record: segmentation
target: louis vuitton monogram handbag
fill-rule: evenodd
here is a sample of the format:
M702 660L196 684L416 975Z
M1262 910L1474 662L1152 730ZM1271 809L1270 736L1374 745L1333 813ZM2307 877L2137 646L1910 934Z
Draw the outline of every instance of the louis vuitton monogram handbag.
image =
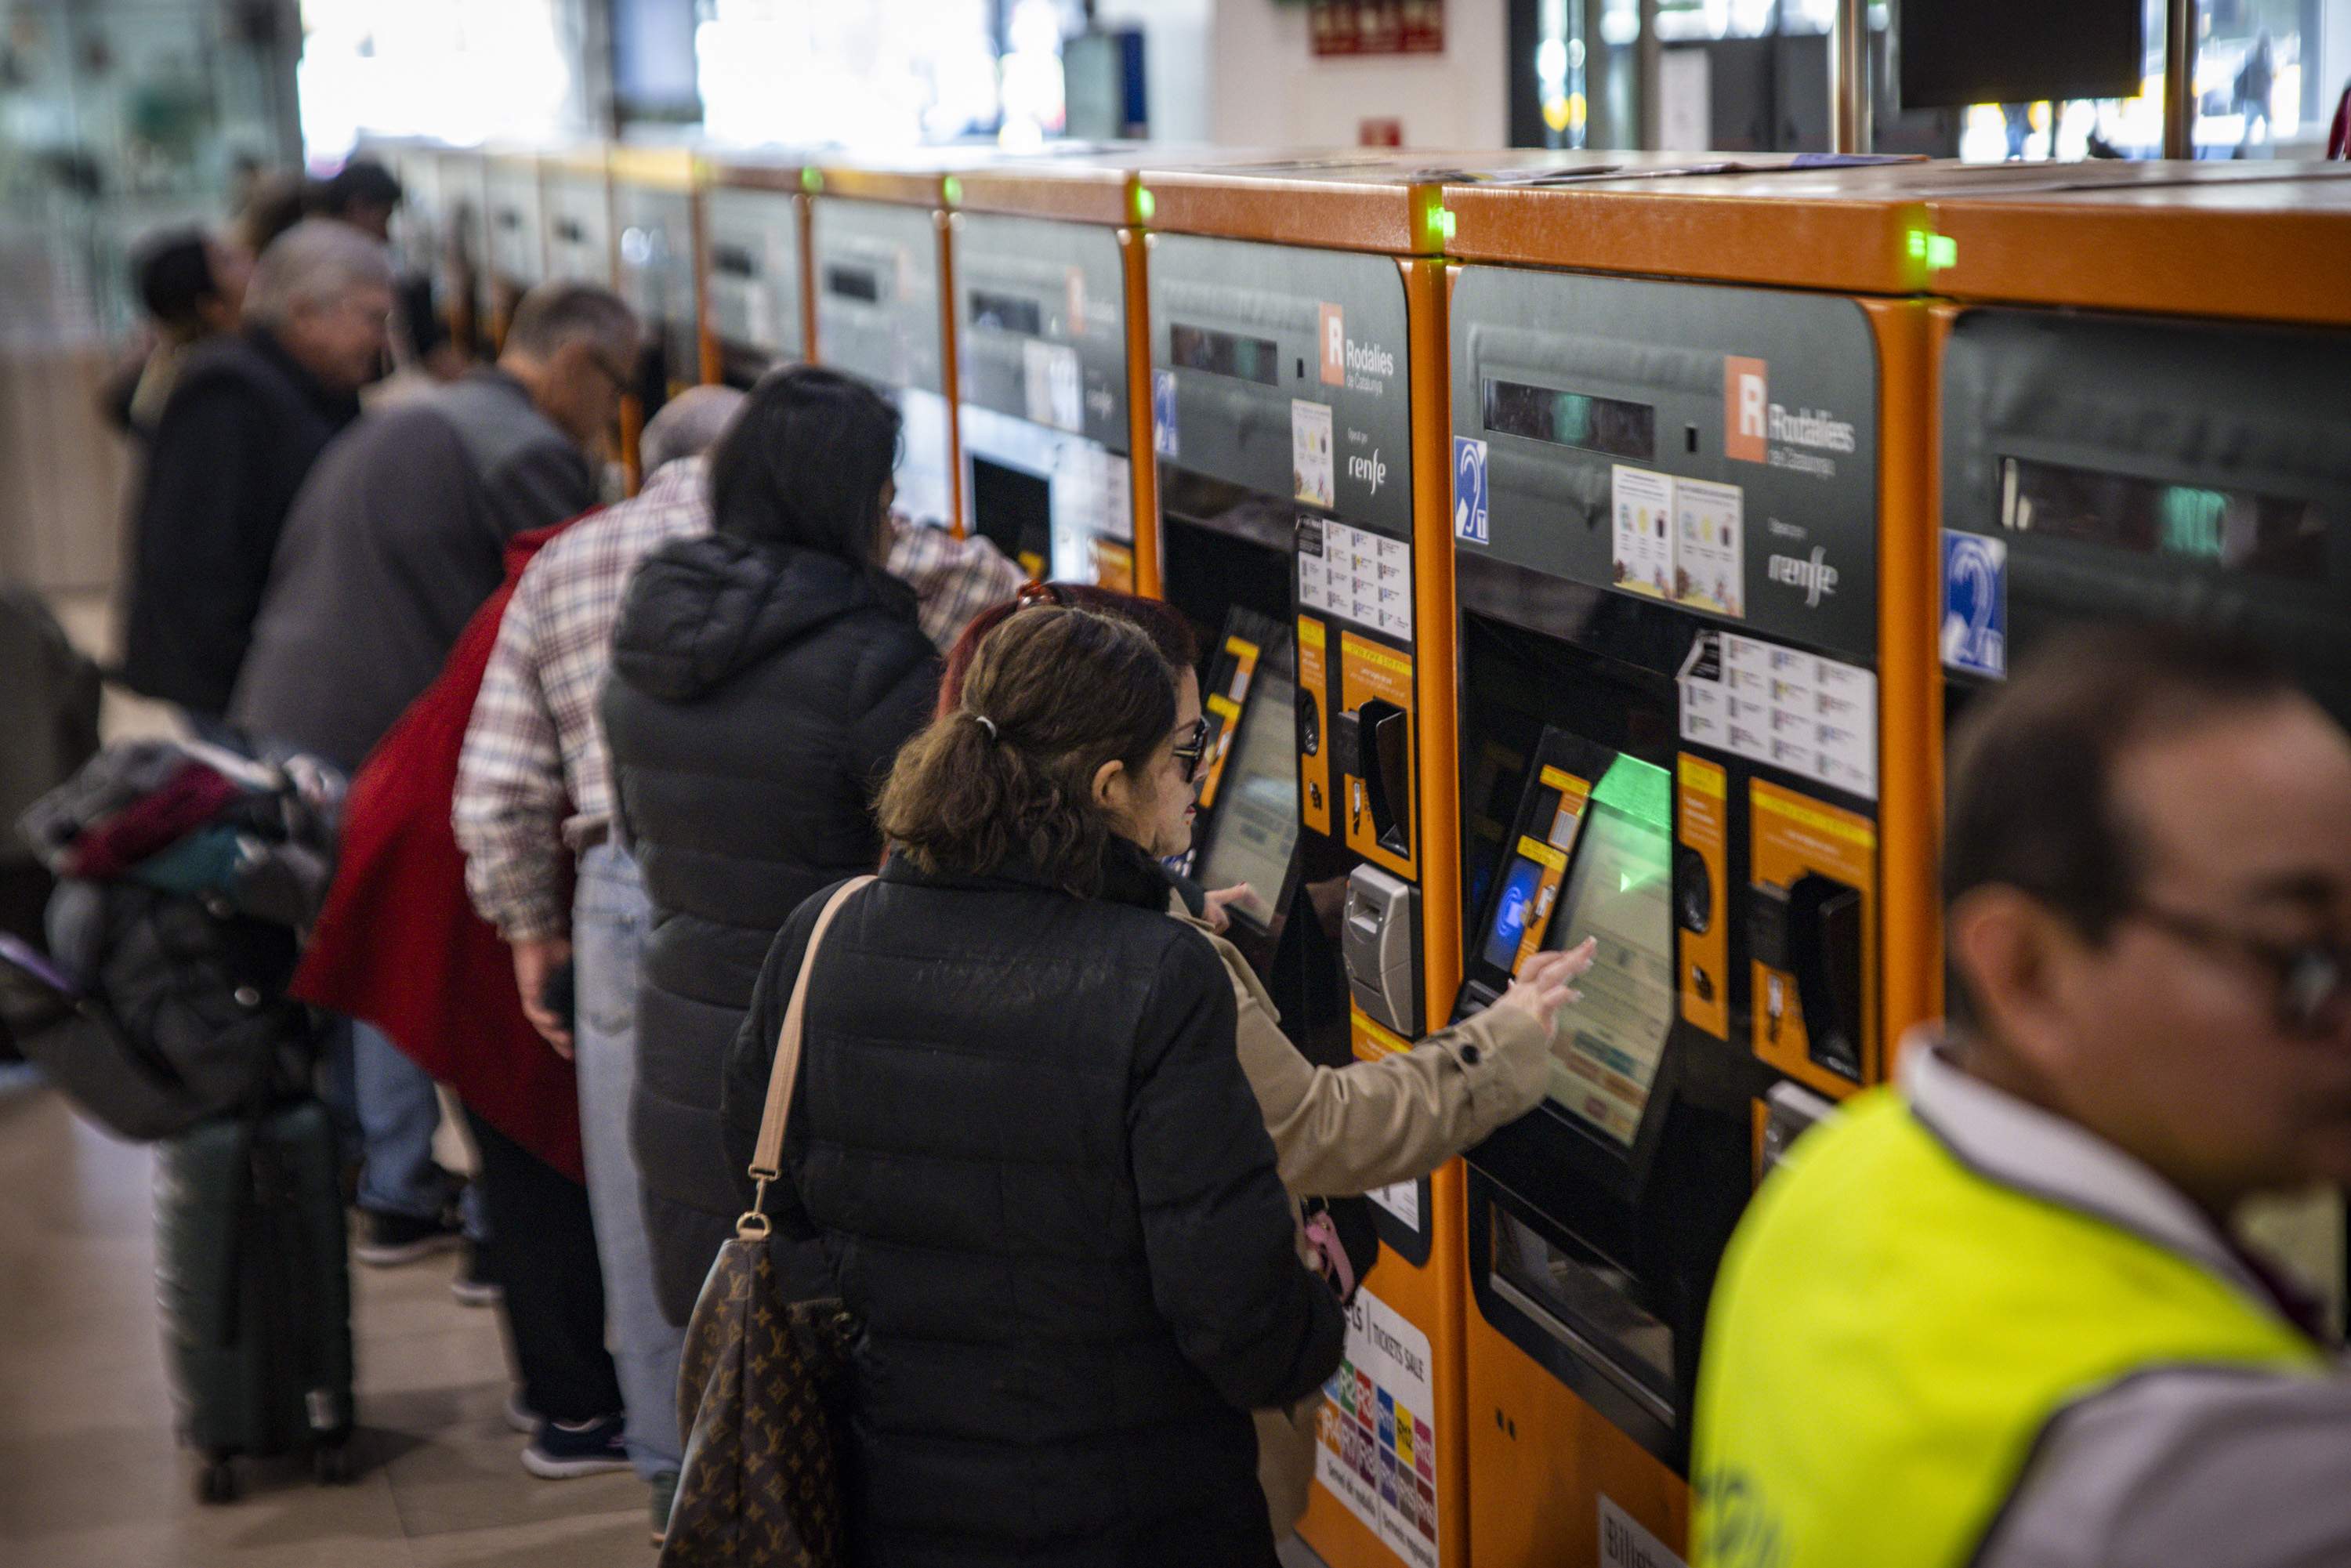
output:
M865 875L840 887L819 915L790 996L774 1059L750 1174L756 1185L753 1207L739 1218L737 1238L722 1246L686 1329L678 1393L680 1428L689 1434L659 1568L841 1568L847 1560L834 1424L853 1325L839 1301L788 1302L781 1298L768 1253L765 1192L780 1173L782 1144L801 1051L806 992L820 943L847 898L875 879Z

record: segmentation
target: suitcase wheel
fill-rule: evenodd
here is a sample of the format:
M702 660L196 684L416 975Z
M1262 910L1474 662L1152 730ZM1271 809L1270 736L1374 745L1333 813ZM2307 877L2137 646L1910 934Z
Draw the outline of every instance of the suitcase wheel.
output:
M193 1488L195 1499L201 1505L212 1506L228 1503L235 1499L238 1490L233 1458L226 1456L207 1458L200 1466L196 1473Z
M313 1448L311 1455L311 1468L315 1483L321 1486L342 1486L350 1483L353 1476L353 1467L348 1445L343 1440L322 1444Z

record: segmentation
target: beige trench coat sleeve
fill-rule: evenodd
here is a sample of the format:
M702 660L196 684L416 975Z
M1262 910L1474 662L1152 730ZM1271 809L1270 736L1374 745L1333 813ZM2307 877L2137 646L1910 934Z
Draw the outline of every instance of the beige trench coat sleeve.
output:
M1310 1063L1281 1031L1278 1011L1240 951L1187 915L1179 915L1207 934L1232 977L1238 1008L1238 1051L1277 1151L1280 1178L1293 1195L1344 1197L1426 1175L1497 1128L1531 1111L1542 1099L1549 1078L1550 1036L1538 1021L1518 1009L1495 1009L1426 1039L1411 1051L1336 1070Z

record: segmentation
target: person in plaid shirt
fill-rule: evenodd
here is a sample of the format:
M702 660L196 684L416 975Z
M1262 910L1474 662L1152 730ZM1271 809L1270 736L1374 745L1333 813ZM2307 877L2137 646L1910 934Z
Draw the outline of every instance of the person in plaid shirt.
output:
M511 946L525 1009L553 1046L575 1058L590 1197L628 1418L631 1458L653 1487L656 1527L664 1518L682 1450L674 1399L681 1337L654 1301L639 1182L627 1129L634 1074L633 1019L638 963L650 916L643 884L625 848L611 840L611 767L596 709L624 588L638 562L665 543L712 528L705 454L744 400L731 388L689 390L657 413L642 438L647 480L638 497L581 521L547 546L522 576L501 626L465 738L452 812L472 904ZM944 649L980 611L1013 597L1021 576L993 545L899 517L887 569L915 590L924 633ZM542 1002L549 977L576 954L577 1039Z

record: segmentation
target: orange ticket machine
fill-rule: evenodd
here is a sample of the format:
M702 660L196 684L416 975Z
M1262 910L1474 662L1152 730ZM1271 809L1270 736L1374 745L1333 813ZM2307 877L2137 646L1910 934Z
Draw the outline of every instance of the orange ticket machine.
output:
M1461 1015L1491 1004L1531 954L1597 938L1596 960L1560 1029L1547 1103L1468 1155L1467 1186L1468 1555L1480 1567L1678 1563L1687 1551L1691 1404L1715 1267L1769 1152L1886 1070L1893 1040L1930 1009L1934 960L1917 935L1931 899L1933 818L1925 722L1933 579L1924 506L1925 262L1909 255L1921 208L1889 196L1897 171L1782 169L1447 185L1451 253L1449 490L1461 726Z
M488 329L490 316L486 232L488 204L488 161L478 148L442 148L437 158L444 219L443 265L451 296L449 310L455 345L466 358L488 358L491 354Z
M600 144L561 150L543 156L540 162L546 270L548 278L590 282L611 288L615 284L615 253L608 150Z
M798 158L758 159L726 157L711 160L704 196L703 294L705 325L715 360L713 379L746 390L772 365L806 361L813 336L808 257L808 172Z
M1136 453L1149 451L1148 354L1144 240L1135 208L1139 183L1134 154L1115 152L1016 160L969 168L958 176L953 229L956 357L965 528L990 538L1030 575L1136 591L1146 585L1140 564L1154 558L1152 522L1138 516L1150 496L1148 456L1137 476Z
M2229 623L2269 641L2334 713L2351 723L2351 300L2339 285L2351 260L2351 171L2335 164L2154 164L2129 184L1949 196L1934 205L1937 242L1945 251L1935 320L1941 597L1938 648L1950 716L2065 622L2129 614Z
M809 288L813 296L813 361L859 377L893 401L904 419L903 454L896 475L896 509L913 519L962 532L961 459L957 430L955 288L949 224L951 158L938 162L818 161L809 172Z
M1343 159L1208 171L1147 171L1151 369L1160 590L1199 628L1211 664L1206 702L1225 726L1204 791L1193 874L1214 886L1247 880L1259 895L1234 909L1237 937L1263 968L1287 1031L1311 1059L1335 1064L1405 1048L1449 1007L1453 984L1452 658L1441 440L1443 308L1435 183L1379 159ZM1301 1533L1332 1568L1465 1563L1461 1341L1459 1165L1373 1197L1383 1250L1356 1301L1344 1362L1319 1413L1318 1480Z
M642 321L645 342L623 407L623 456L632 487L643 479L637 443L644 424L676 393L705 380L699 263L700 196L695 158L684 148L620 146L609 154L615 286Z
M534 153L504 148L492 150L485 158L486 213L484 245L486 304L486 350L491 355L502 348L507 325L522 295L547 277L548 235L539 158Z

